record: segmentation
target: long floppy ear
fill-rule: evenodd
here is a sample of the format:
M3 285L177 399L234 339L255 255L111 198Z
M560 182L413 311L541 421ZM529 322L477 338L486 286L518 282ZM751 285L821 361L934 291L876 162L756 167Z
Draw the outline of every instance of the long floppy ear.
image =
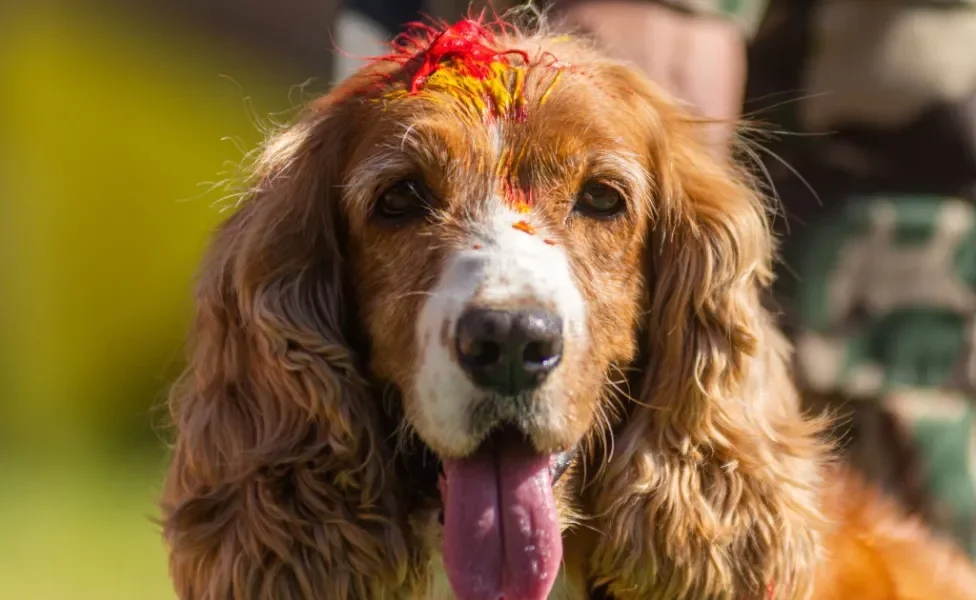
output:
M204 262L197 293L188 369L172 393L170 408L178 436L162 499L164 534L171 550L171 573L181 600L379 599L399 597L417 575L419 562L398 505L397 479L381 425L381 410L358 366L361 359L348 344L354 317L343 287L342 224L336 192L340 153L351 127L328 99L310 108L297 124L271 141L259 164L253 192L219 230Z
M618 74L620 84L647 117L648 131L658 132L650 168L657 181L653 225L648 236L645 279L648 292L644 365L637 399L614 444L614 454L599 485L595 506L604 536L593 554L597 572L603 580L618 579L609 589L618 598L672 597L705 598L805 598L812 584L811 572L819 551L819 529L823 522L818 509L819 463L825 449L817 439L822 424L802 418L787 366L789 346L760 300L770 282L773 245L763 201L745 173L712 157L700 142L695 122L641 77L628 72Z

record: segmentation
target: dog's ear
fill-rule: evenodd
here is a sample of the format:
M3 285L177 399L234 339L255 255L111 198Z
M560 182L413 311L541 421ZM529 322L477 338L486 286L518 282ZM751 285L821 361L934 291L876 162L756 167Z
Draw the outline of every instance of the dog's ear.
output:
M171 573L181 600L264 600L294 598L386 598L411 585L418 563L397 498L397 479L381 426L380 408L358 366L360 360L348 342L353 316L343 284L343 226L338 196L341 155L356 124L337 98L342 90L310 107L295 125L271 140L257 166L253 191L218 231L200 272L188 368L171 395L170 408L176 430L175 447L162 499L164 534L171 551Z
M763 201L747 175L706 151L698 123L642 77L625 68L612 75L622 100L630 103L653 138L647 160L655 181L654 220L647 239L645 277L648 295L644 328L646 358L631 415L616 437L613 457L605 472L595 510L608 515L607 534L594 554L604 576L622 577L620 585L640 590L636 597L762 597L771 582L780 590L776 597L801 598L810 585L809 574L817 552L819 458L823 450L817 438L821 424L803 419L787 369L788 345L760 300L770 281L773 243Z

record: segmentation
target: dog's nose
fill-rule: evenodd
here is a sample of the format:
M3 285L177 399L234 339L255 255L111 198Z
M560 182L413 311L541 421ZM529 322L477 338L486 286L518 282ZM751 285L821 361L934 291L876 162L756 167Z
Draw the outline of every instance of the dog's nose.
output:
M456 335L456 346L460 365L477 385L508 395L513 395L537 387L560 362L563 348L562 319L557 315L544 311L510 311L479 309L470 309L462 314L457 324Z

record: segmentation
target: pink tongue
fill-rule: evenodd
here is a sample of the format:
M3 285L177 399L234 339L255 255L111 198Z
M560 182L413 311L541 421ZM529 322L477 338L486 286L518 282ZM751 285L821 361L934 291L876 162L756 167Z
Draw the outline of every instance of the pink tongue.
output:
M562 539L550 478L549 457L536 455L527 443L508 440L494 451L483 450L471 457L459 460L445 460L441 493L444 506L444 562L451 585L459 600L545 600L552 587L562 559Z

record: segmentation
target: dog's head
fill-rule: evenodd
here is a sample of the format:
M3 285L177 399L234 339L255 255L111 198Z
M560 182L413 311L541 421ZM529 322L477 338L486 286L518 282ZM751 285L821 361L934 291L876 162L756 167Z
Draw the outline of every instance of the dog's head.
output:
M443 462L444 559L455 590L461 598L544 598L561 563L560 507L552 486L553 465L587 440L616 437L616 454L600 470L594 494L574 496L603 521L602 555L590 563L595 578L607 580L649 552L657 558L620 588L714 591L745 585L757 590L770 577L789 575L813 553L814 535L797 534L789 516L808 506L812 469L792 460L813 446L798 421L779 353L783 348L758 300L768 277L771 246L762 203L742 175L711 157L702 147L695 122L643 77L568 38L525 36L467 20L398 38L393 50L311 106L298 123L272 140L260 162L255 192L222 229L203 273L192 367L174 398L174 416L181 431L167 495L174 570L187 598L232 584L244 599L287 584L328 597L350 589L371 598L422 585L425 558L407 525L404 474L393 469L394 435L417 438ZM241 547L254 549L254 560L288 564L285 580L228 566L215 575L214 561ZM196 519L206 510L226 513L227 528L201 537ZM783 473L796 483L789 493L774 489ZM282 522L260 516L270 503L279 507ZM284 479L291 496L282 500L273 489ZM788 545L793 557L773 557Z
M369 331L372 372L395 383L402 392L406 419L422 440L444 459L472 456L496 429L523 435L536 452L549 454L570 448L589 430L606 396L606 375L611 364L626 364L634 357L640 300L642 251L651 213L651 180L642 150L645 141L621 111L613 90L600 89L596 65L577 73L530 40L506 50L468 20L444 32L404 68L405 80L376 100L374 125L365 131L346 178L346 213L350 215L351 255L362 321ZM440 44L453 48L465 44L474 46L443 57L433 54ZM432 73L417 75L429 61Z

